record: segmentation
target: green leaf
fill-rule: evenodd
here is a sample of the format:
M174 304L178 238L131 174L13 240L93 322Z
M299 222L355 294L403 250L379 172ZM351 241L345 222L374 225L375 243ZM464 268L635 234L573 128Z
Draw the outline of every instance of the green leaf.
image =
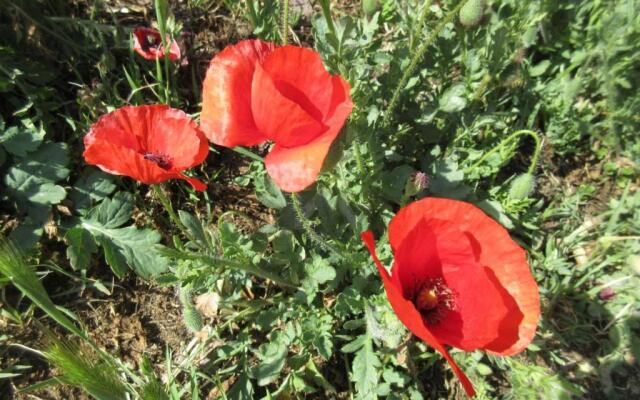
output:
M261 203L270 208L281 209L286 206L286 200L282 192L267 174L263 174L255 180L256 196Z
M85 229L76 227L69 230L65 237L67 241L68 245L66 252L67 257L74 269L84 269L88 268L90 262L93 254L98 250L96 244L90 233Z
M39 181L45 181L56 182L66 178L70 172L67 166L69 161L67 151L67 145L63 143L46 142L37 151L29 155L29 157L22 160L15 168L30 174L34 176Z
M126 223L130 219L133 212L133 196L129 193L123 192L119 192L110 199L105 199L98 208L92 211L89 215L89 219L94 221L106 228L116 228L121 226Z
M227 394L227 398L231 400L253 400L253 387L248 375L245 371L240 376L236 382L231 388Z
M185 226L194 238L202 244L205 245L207 244L207 237L204 229L201 222L194 216L186 211L178 210L179 219Z
M122 276L126 270L125 263L144 279L156 276L166 271L168 267L167 259L160 255L157 245L161 238L157 232L147 229L138 229L133 226L122 228L109 228L93 220L83 220L82 227L92 233L105 252L105 258L107 262L118 276Z
M20 128L15 126L7 129L4 133L0 134L0 144L5 148L7 152L20 157L24 157L29 153L35 151L41 144L45 134L44 130L39 130L24 128Z
M467 101L464 96L466 91L465 84L459 83L454 85L444 92L439 101L439 108L443 111L449 113L458 112L464 109L467 105Z
M280 373L284 366L288 352L287 346L284 340L282 340L280 335L280 340L261 346L263 353L259 353L258 356L263 361L259 365L252 370L253 377L256 378L259 386L265 386L275 381L279 377Z
M376 390L379 379L379 368L381 364L377 356L373 350L372 341L369 335L365 335L366 338L361 349L357 352L352 365L352 381L354 381L356 390L360 398L369 399L377 399Z
M71 200L76 210L83 211L87 210L91 205L92 201L95 202L100 201L115 191L116 186L113 182L113 177L97 169L92 168L84 170L80 177L75 183L72 191L69 196L69 200Z
M32 174L18 168L12 166L9 170L5 178L5 182L8 188L12 191L14 196L20 198L39 204L57 204L66 197L66 191L62 187L50 182L42 180Z

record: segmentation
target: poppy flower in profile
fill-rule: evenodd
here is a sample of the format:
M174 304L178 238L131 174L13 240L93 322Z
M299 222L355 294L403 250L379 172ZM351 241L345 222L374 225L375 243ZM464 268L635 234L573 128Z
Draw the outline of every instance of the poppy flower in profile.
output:
M88 164L95 165L107 173L128 176L140 182L148 184L156 184L172 179L181 179L186 181L195 189L201 191L206 190L206 185L197 179L186 176L183 171L198 165L206 159L209 149L207 140L194 121L182 111L163 105L144 105L142 106L125 106L103 116L93 125L84 139L85 150L83 156Z
M343 78L329 74L323 65L319 54L313 50L294 46L278 46L258 40L246 40L226 48L212 59L203 86L203 106L201 114L201 126L206 136L216 144L229 147L241 145L253 146L270 140L275 144L265 159L267 172L279 187L285 191L296 192L303 190L315 182L331 145L339 133L353 107L349 94L350 86Z
M165 52L160 32L156 29L140 27L133 30L134 46L134 50L141 56L147 60L152 60L163 59L165 56ZM176 41L171 39L168 34L165 42L170 43L169 54L169 60L174 61L181 59L181 51Z
M525 251L512 240L505 229L472 204L448 199L426 198L402 208L389 224L389 238L394 258L390 275L376 256L373 234L369 231L363 233L362 238L373 258L381 276L389 302L400 320L410 331L444 356L470 396L475 394L471 383L446 350L445 344L467 351L481 349L493 354L512 355L523 351L533 339L540 315L538 288L529 268Z

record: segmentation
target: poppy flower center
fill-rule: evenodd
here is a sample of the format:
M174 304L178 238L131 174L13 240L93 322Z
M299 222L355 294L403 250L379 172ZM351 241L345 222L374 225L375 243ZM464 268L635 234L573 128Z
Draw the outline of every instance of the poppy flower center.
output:
M171 169L172 165L172 161L170 157L165 155L152 153L153 152L147 152L143 154L144 159L151 161L155 163L161 168L167 170Z
M455 301L453 293L445 284L441 278L427 279L416 293L413 301L416 307L421 313L427 323L431 325L435 325L444 317L447 312L455 309Z

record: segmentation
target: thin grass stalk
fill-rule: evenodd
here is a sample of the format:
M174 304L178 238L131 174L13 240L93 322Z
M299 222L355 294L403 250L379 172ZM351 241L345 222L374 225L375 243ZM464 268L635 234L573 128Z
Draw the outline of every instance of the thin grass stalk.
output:
M397 106L401 95L409 80L426 52L447 24L451 22L468 0L462 0L457 6L444 17L415 52L408 67L401 78L393 94L386 111L382 123L384 127L389 125L390 119Z

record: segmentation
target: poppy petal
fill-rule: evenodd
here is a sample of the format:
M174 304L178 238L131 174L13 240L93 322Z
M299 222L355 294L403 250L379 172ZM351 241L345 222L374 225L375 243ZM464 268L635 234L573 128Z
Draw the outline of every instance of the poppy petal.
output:
M129 148L105 141L96 141L86 147L83 156L88 164L95 165L104 171L111 174L128 176L143 183L150 184L160 183L173 178L177 178L179 174L162 169L155 163L146 159L139 153Z
M265 163L267 171L271 177L281 189L290 192L298 192L305 189L316 181L331 145L339 133L353 107L349 94L349 84L340 77L333 77L333 89L332 101L333 115L326 123L328 127L327 131L312 141L304 145L292 148L288 148L276 144L265 159Z
M503 355L513 355L525 349L534 337L540 315L540 309L538 288L529 268L525 251L512 240L508 231L477 207L471 204L455 200L439 198L425 198L401 209L389 224L389 238L394 254L405 237L422 218L435 218L455 222L457 228L467 236L471 244L478 262L492 271L489 277L506 290L502 291L503 303L507 305L511 311L501 325L501 335L493 342L483 347L488 351ZM507 299L513 298L513 302Z
M264 142L266 138L257 130L251 110L251 87L256 64L269 53L274 50L275 45L258 40L246 40L226 48L211 60L203 85L202 99L201 128L209 140L216 144L231 147L240 145L251 146Z
M206 159L209 151L208 141L196 124L187 114L180 110L161 105L157 106L148 106L152 115L146 142L146 150L158 154L171 155L172 169L181 170L187 169L200 164Z
M448 289L452 291L454 308L450 310L442 308L438 311L441 315L438 322L429 325L431 332L443 343L468 351L480 348L495 340L499 335L500 322L509 314L501 294L482 266L476 262L469 240L455 225L446 221L436 220L427 221L423 219L404 239L396 255L392 275L394 282L400 282L405 299L414 299L417 291L429 280L442 279Z
M446 349L434 336L425 325L421 315L412 302L405 299L399 289L395 286L386 270L381 263L376 254L373 233L369 231L361 233L361 237L371 255L382 278L387 296L391 305L401 322L414 334L426 343L438 351L448 362L456 375L460 380L468 396L473 397L475 394L472 384L464 373L450 355Z
M199 191L203 191L207 189L207 185L201 181L195 178L189 177L183 174L180 174L179 177L180 179L184 180L192 186L194 190Z
M278 145L290 148L306 144L328 129L321 121L322 115L312 116L300 105L286 95L295 92L295 88L289 86L278 88L277 83L258 63L255 68L252 87L251 104L255 124L265 137L273 141Z
M271 78L283 95L298 104L310 115L322 122L331 116L332 94L331 90L334 78L325 68L319 53L310 49L290 45L277 48L266 57L262 63L262 68Z

